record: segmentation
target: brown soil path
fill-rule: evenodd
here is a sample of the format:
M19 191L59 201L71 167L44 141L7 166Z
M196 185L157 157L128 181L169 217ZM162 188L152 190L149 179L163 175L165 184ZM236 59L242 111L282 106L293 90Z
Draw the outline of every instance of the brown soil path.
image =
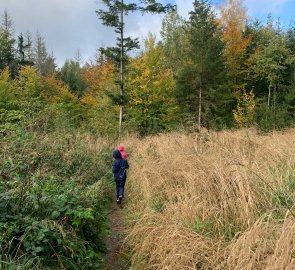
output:
M108 219L110 230L110 235L106 238L105 243L107 251L104 259L105 259L106 266L105 270L127 270L128 268L125 261L123 261L122 246L124 235L123 212L122 214L123 209L123 205L118 205L113 199L111 210Z

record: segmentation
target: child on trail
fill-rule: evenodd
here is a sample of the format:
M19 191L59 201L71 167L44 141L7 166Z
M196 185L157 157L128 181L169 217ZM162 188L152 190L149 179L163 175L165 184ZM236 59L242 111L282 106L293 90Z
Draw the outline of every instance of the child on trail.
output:
M124 145L122 144L120 144L118 148L118 149L120 152L123 159L126 160L127 158L127 153L125 152Z
M112 171L114 175L114 179L116 183L116 191L117 203L120 204L124 196L124 190L126 179L126 169L129 168L129 165L127 160L123 159L121 154L119 150L118 149L113 152L113 156L115 159L113 164Z

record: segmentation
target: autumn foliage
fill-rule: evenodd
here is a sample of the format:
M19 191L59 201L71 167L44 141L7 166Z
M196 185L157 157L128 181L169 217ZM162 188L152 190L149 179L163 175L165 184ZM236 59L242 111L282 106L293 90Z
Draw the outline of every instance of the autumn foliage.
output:
M138 57L132 60L129 67L129 75L127 83L128 94L130 110L129 113L139 125L138 131L143 134L153 133L161 130L173 117L172 113L175 109L175 100L173 97L173 90L175 86L175 83L171 69L167 67L165 58L163 54L163 50L161 46L156 44L154 36L150 36L145 41L145 51Z
M109 85L113 83L115 73L114 75L115 68L113 63L111 59L101 60L103 59L97 59L95 63L93 63L87 64L83 75L84 79L87 84L87 86L84 97L82 98L82 102L88 103L87 102L87 100L89 100L91 104L91 98L95 98L95 97L103 94L105 89L107 89Z
M230 72L232 77L238 78L242 75L243 71L243 62L246 57L245 52L251 41L251 37L245 35L245 27L248 19L246 13L246 9L242 5L242 0L228 0L225 5L221 7L220 11L221 15L219 22L222 28L222 38L225 44L224 53Z

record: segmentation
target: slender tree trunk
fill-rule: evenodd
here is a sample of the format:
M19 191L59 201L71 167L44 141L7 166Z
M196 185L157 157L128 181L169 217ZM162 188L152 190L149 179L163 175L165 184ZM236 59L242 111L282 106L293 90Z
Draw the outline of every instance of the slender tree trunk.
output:
M201 120L202 104L202 91L203 75L202 77L203 73L203 54L201 57L201 66L200 77L199 94L198 116L198 127L200 133L201 130Z
M199 91L199 101L198 116L198 127L200 133L201 130L201 113L202 97L202 82L200 82Z
M270 103L271 91L271 85L269 85L268 91L269 89L268 96L268 107L270 107Z
M273 107L274 113L276 110L276 105L277 101L276 103L277 97L277 85L274 86L273 95Z
M123 38L123 22L123 0L121 0L122 7L121 10L121 17L120 15L121 22L120 20L121 26L120 30L121 40L121 46L120 65L120 105L119 122L119 134L121 134L122 130L123 109L124 91L124 85L123 66L123 57L124 53Z

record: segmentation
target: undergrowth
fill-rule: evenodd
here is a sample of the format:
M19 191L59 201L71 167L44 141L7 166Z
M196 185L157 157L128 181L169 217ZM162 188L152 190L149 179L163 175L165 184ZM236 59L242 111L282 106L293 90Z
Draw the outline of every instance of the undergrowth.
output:
M46 135L38 133L19 131L1 138L0 149L0 269L97 269L101 266L104 247L102 240L107 230L106 224L107 206L110 201L111 177L110 171L111 163L109 146L102 140L88 135L51 133Z

